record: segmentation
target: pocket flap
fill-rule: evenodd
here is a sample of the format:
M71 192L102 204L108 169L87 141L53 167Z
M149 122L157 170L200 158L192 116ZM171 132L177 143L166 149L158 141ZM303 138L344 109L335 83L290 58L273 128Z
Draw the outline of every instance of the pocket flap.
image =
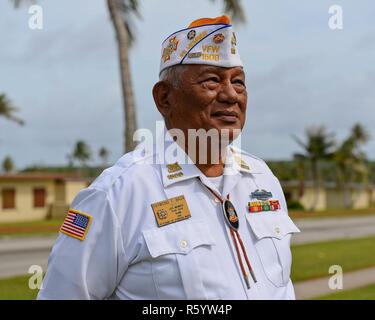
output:
M215 241L211 234L206 222L200 220L194 221L189 221L187 220L182 222L178 222L165 227L146 230L142 232L146 243L150 253L153 258L166 254L176 253L181 254L187 254L194 248L203 245L209 245L207 246L215 245Z
M290 233L297 233L301 231L298 228L287 214L280 212L274 212L270 213L248 214L247 213L246 218L257 239L261 239L267 237L271 237L281 239Z

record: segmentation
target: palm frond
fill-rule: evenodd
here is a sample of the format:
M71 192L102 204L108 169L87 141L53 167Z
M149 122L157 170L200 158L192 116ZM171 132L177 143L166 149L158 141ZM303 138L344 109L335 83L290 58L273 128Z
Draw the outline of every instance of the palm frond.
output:
M115 3L118 10L121 14L124 24L125 28L127 31L129 38L129 43L130 47L134 42L136 38L136 29L134 21L134 17L137 17L138 19L142 19L139 9L139 1L137 0L115 0Z
M21 4L25 3L34 4L37 2L34 0L10 0L10 2L12 2L14 6L14 8L18 8L22 5Z
M239 23L245 23L246 21L246 17L240 0L223 0L223 7L224 12L233 18L233 20ZM217 0L211 0L211 2L215 2Z
M18 112L19 109L12 105L12 104L5 94L0 94L0 116L17 123L20 125L24 125L25 123L23 120L14 115L15 112Z

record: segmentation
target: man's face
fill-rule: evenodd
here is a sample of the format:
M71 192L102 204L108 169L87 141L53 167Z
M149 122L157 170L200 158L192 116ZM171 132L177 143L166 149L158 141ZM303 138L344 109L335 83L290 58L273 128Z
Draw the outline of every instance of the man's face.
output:
M244 125L246 116L247 94L245 83L245 75L241 67L226 68L206 65L190 65L183 70L178 88L171 88L169 95L171 106L164 115L168 129L175 128L179 128L186 132L189 129L198 129L202 128L206 130L215 129L219 130L220 133L222 129L229 129L231 137L234 129L242 130Z

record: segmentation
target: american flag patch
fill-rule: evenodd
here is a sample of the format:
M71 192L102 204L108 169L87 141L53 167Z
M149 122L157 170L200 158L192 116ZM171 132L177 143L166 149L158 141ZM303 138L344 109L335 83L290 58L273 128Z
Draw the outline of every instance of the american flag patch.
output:
M68 213L60 229L60 232L72 237L78 239L82 241L84 240L90 225L92 217L82 212L73 209L69 209Z

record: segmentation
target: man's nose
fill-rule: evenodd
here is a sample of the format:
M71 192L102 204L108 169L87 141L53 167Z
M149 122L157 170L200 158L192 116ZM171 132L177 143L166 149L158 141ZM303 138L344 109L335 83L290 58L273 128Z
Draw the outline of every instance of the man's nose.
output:
M222 83L219 94L218 95L218 101L223 102L230 104L234 104L235 103L238 101L238 94L233 85L230 81L225 81L227 82Z

